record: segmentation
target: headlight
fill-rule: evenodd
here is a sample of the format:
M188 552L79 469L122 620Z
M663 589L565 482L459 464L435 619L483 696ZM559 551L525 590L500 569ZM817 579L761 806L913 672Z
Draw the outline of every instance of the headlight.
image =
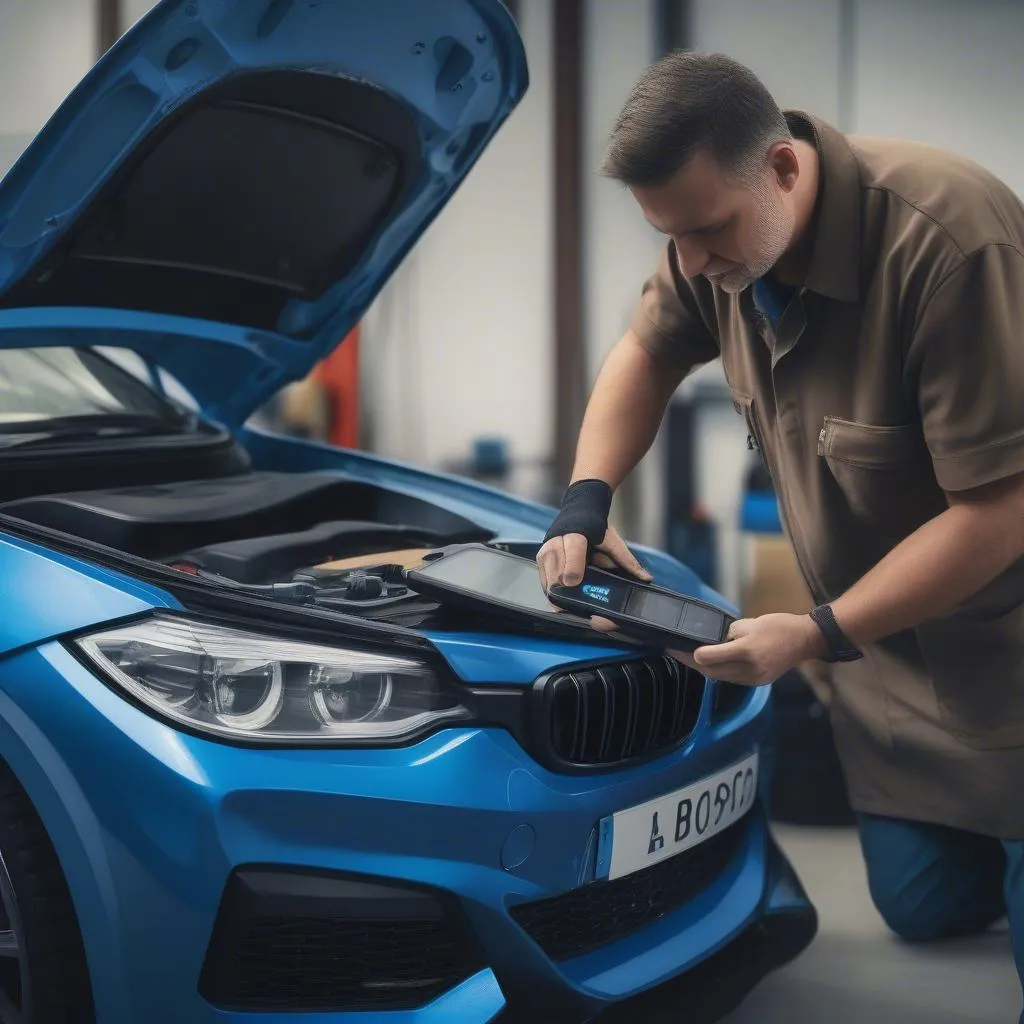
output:
M428 666L416 660L272 638L176 618L155 618L76 640L77 645L105 676L164 718L202 731L233 738L274 741L367 741L392 739L414 734L437 722L465 718L470 713L444 688Z

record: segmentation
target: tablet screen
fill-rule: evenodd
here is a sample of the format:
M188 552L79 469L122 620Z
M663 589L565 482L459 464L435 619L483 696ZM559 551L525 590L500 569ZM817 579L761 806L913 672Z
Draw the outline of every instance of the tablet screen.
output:
M483 599L496 599L529 612L553 613L553 608L542 587L536 563L524 558L478 548L471 548L428 563L415 571L417 575L442 585L447 585L462 591L479 594Z

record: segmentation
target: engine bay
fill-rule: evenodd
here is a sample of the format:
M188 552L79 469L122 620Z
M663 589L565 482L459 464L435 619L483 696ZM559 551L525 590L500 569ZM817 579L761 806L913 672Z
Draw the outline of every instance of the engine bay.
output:
M415 593L405 584L402 570L416 566L437 549L465 543L493 543L494 534L463 517L418 498L333 472L282 473L252 469L225 477L39 494L0 504L2 514L155 562L213 586L295 605L309 605L415 628L465 628L465 614ZM487 627L501 631L504 625L496 619Z

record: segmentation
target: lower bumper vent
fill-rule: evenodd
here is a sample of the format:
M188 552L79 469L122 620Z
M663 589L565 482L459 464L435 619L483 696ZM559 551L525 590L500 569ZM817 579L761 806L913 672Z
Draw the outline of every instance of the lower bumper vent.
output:
M307 1012L410 1009L426 1004L482 968L470 942L454 917L455 907L445 906L441 895L327 874L298 874L273 870L236 871L226 889L200 983L200 993L213 1004L229 1010Z

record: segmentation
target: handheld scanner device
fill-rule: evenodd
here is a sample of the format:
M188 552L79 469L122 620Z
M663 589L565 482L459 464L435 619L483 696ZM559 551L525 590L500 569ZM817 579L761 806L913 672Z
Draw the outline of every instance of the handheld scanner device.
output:
M614 622L625 636L650 645L669 648L690 653L698 647L724 642L733 619L723 611L711 605L662 588L630 580L592 566L586 569L582 583L576 586L552 585L547 594L552 604L579 615L597 615Z

